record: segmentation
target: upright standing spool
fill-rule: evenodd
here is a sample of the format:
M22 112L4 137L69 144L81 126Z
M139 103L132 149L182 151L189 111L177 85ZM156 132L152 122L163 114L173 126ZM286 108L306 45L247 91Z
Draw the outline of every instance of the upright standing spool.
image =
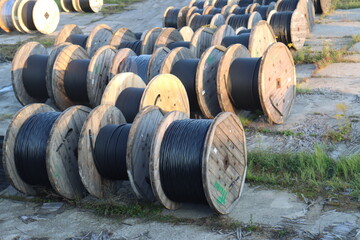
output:
M165 11L163 17L163 27L166 27L181 28L185 26L186 26L186 17L189 10L189 7L184 6L186 7L180 8L168 7Z
M27 105L33 103L40 103L44 102L49 98L53 97L51 85L52 79L52 72L55 59L59 53L67 44L56 46L51 52L49 56L44 46L36 42L28 42L20 47L15 54L12 64L12 69L11 73L12 79L12 83L15 95L19 102L23 105Z
M308 31L308 26L306 23L306 19L303 13L297 10L291 12L273 12L269 15L268 22L271 25L278 42L282 42L290 48L293 48L297 50L301 49L304 45ZM287 21L282 21L285 19Z
M206 6L211 5L211 0L191 0L189 4L190 9L192 7L196 7L200 9L204 9Z
M146 84L154 77L158 75L160 71L162 63L170 51L171 50L165 47L160 47L151 55L141 55L137 56L132 50L128 51L130 49L123 49L119 50L120 54L123 52L129 56L120 60L118 63L118 73L127 72L131 72L136 74L140 76Z
M312 0L313 3L315 8L315 12L318 14L327 13L331 10L332 2L332 0Z
M254 58L249 59L249 54L245 51L243 46L235 44L228 48L220 62L217 77L217 86L219 103L222 110L236 113L241 110L246 109L239 109L247 105L246 110L254 110L256 108L261 108L269 121L278 124L283 123L289 114L295 98L296 84L296 75L294 62L291 54L287 47L281 43L275 43L271 45L260 59ZM242 71L236 74L232 74L232 70ZM255 67L249 60L256 63L258 67ZM240 84L243 87L235 86L234 83ZM246 78L243 76L253 76ZM244 60L249 63L243 63Z
M0 1L0 29L4 30L5 32L9 32L15 29L14 23L13 23L12 19L12 15L13 9L15 5L15 0L4 0Z
M155 77L146 85L140 77L133 73L120 73L111 80L104 92L102 99L101 104L108 104L120 107L128 123L132 122L137 113L142 109L148 106L157 106L166 113L175 110L184 112L189 115L189 103L185 88L178 78L170 74L161 74ZM124 102L125 98L133 99L130 101ZM136 95L137 93L141 94L140 96ZM137 92L132 91L137 89Z
M221 14L209 15L201 15L197 13L196 13L191 16L191 17L188 24L194 31L204 26L216 27L225 24L225 20L223 16Z
M128 48L132 49L137 55L146 54L152 54L154 50L154 46L157 39L162 30L162 29L157 27L149 30L144 34L141 40L138 39L134 33L127 29L119 29L114 35L110 42L110 46L111 45L117 48L117 49Z
M64 26L57 36L54 44L57 45L64 42L69 42L80 46L84 48L87 52L89 56L93 56L97 50L101 47L109 44L111 39L113 35L112 31L110 27L104 24L100 24L93 28L89 35L85 35L79 27L74 24L69 24Z
M189 26L185 26L183 27L179 30L179 31L185 42L186 41L190 41L194 34L194 32Z
M55 31L59 23L60 17L59 9L55 1L43 0L21 0L17 6L17 13L15 13L18 21L17 21L19 28L23 31L27 33L31 33L37 30L38 31L44 34L49 34Z
M271 44L276 42L276 39L271 27L266 21L261 20L252 28L250 33L244 32L246 33L241 33L241 32L237 35L224 37L222 40L221 45L228 47L233 44L241 44L248 48L250 52L251 57L261 57L263 54Z
M260 21L262 20L261 16L258 12L254 12L250 14L239 15L235 15L233 14L229 15L227 19L226 18L226 23L235 29L242 27L246 27L246 28L250 29L254 26Z
M108 82L108 73L111 61L116 52L114 48L110 46L104 46L97 51L90 60L84 49L77 45L71 45L66 47L60 52L55 61L52 76L53 82L52 87L52 91L54 95L54 102L59 109L65 109L70 106L76 105L78 102L94 107L100 104L102 94Z
M77 10L75 10L73 2L75 0L60 0L60 4L62 9L63 9L64 12L74 12Z
M226 24L223 25L218 27L214 33L212 38L211 45L212 46L217 45L221 45L222 39L228 36L232 36L236 35L236 33L234 29L230 26Z
M203 151L200 155L200 159L195 159L200 162L200 171L192 172L193 177L197 177L197 184L202 185L202 189L198 189L208 205L218 213L223 214L229 213L236 205L241 194L245 179L247 165L246 146L245 134L242 126L236 115L229 113L222 113L215 118L211 123L206 133L205 139L196 144L202 145ZM181 203L169 197L166 192L162 180L162 157L162 147L168 139L168 131L178 124L184 121L188 121L185 116L177 112L173 112L166 115L157 129L151 150L150 174L153 191L156 197L165 208L172 209L176 209L180 207ZM195 144L194 136L186 135L182 134L186 140L179 144ZM193 120L193 124L196 121L211 121L209 120ZM182 162L182 164L186 165L190 163ZM172 148L179 148L180 146L174 146ZM181 171L177 174L184 174ZM174 175L169 177L176 177Z
M195 7L191 7L188 12L186 18L186 22L187 26L189 26L189 22L191 17L195 14L197 13L201 15L203 15L204 9L200 9L194 6Z
M63 197L70 199L75 199L83 197L86 193L79 177L77 159L77 146L81 128L90 110L88 108L80 106L76 106L66 110L58 116L55 122L52 126L48 137L46 149L46 158L45 162L46 168L40 169L42 174L47 174L49 182L54 190ZM35 195L49 189L47 186L35 186L24 181L18 171L15 162L15 155L16 139L21 127L29 118L41 113L50 112L55 112L52 108L43 104L32 104L23 108L13 117L6 134L4 142L4 154L3 163L6 174L9 178L12 185L21 192L31 195ZM38 134L35 130L29 134Z
M267 20L267 18L271 11L275 9L276 4L277 3L273 2L268 5L255 5L254 3L255 7L249 11L251 12L249 13L255 12L253 11L259 12L263 20Z
M76 3L74 4L80 6L81 10L81 11L86 12L90 12L95 13L99 12L102 8L103 4L103 0L76 0L74 1L78 3Z

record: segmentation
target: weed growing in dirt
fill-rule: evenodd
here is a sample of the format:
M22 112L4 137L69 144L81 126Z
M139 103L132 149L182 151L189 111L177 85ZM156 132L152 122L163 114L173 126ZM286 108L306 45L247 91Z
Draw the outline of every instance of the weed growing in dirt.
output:
M287 153L270 153L267 151L257 151L248 153L248 167L247 180L251 182L258 183L275 185L283 187L289 187L296 192L306 193L314 196L320 194L329 196L351 189L351 196L360 198L360 155L345 156L336 161L327 154L323 147L316 146L313 153L305 152L301 152L295 153L291 152Z
M107 4L112 4L110 5L102 7L104 8L100 11L105 15L109 15L121 12L129 9L129 6L132 4L144 1L145 0L125 0L121 1L115 0L105 0L104 3Z
M357 0L334 0L333 3L333 4L336 8L343 9L360 8L360 2Z
M338 125L336 130L332 130L327 132L324 137L326 139L330 141L337 142L339 142L352 139L351 138L351 121L347 113L348 107L344 104L337 104L336 108L340 113L335 116L338 121Z
M310 95L314 93L313 90L312 90L308 88L306 88L296 87L296 94L301 95Z
M352 36L352 43L354 44L360 42L360 35L356 35Z

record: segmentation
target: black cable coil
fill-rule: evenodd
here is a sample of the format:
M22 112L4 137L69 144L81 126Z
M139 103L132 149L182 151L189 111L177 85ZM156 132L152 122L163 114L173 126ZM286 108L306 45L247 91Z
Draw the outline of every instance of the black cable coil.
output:
M246 14L247 7L236 7L233 11L232 13L236 15L245 14Z
M239 0L237 4L238 6L242 7L246 7L253 3L253 0Z
M46 72L47 64L49 56L47 55L40 55L36 54L34 55L30 55L26 61L25 65L23 69L22 78L23 84L26 91L31 97L38 99L41 101L45 101L49 97L46 86Z
M33 20L33 9L35 5L36 1L34 0L32 1L27 1L23 6L21 16L24 24L28 29L33 31L37 30Z
M72 34L67 38L66 42L69 42L75 45L78 45L85 49L86 48L87 38L88 40L88 35L78 34Z
M15 140L14 153L14 159L17 172L23 181L31 185L36 185L49 186L50 184L48 177L46 166L46 155L47 145L50 133L53 126L60 114L59 112L44 112L33 115L26 120L20 128Z
M278 5L276 10L279 12L292 11L293 11L297 8L298 2L300 0L282 0Z
M208 130L211 124L211 120L189 120L178 120L170 124L164 135L160 150L160 178L162 187L166 196L171 200L177 202L206 203L206 199L203 187L202 174L202 163L204 143L207 135Z
M232 29L237 29L241 27L243 27L247 28L248 26L249 19L251 15L249 14L245 14L243 15L239 15L231 16L228 22L228 25L232 27L234 28Z
M224 37L221 43L221 45L227 48L232 45L235 44L241 44L247 48L249 47L250 33L244 33L234 36L230 36Z
M227 5L228 4L228 0L217 0L214 6L214 7L219 8L221 8Z
M315 8L315 13L319 14L323 13L322 8L320 2L320 0L312 0L313 3Z
M198 7L199 9L203 9L204 7L205 1L197 1L193 3L192 6Z
M148 69L150 61L152 55L141 55L137 56L131 56L126 58L125 61L125 66L122 72L132 72L140 76L146 84L149 82L148 75Z
M263 20L266 20L269 13L269 7L268 5L264 5L262 6L258 6L254 8L254 11L258 12L261 16Z
M238 109L247 110L257 110L261 109L261 106L258 88L258 81L261 58L239 58L234 60L230 67L229 72L229 81L227 85L227 90L232 102Z
M133 121L137 114L139 110L141 100L143 93L145 89L143 88L125 88L120 94L117 99L115 106L119 109L120 109L124 116L127 122L129 123L133 122Z
M163 27L167 27L178 28L178 24L177 23L178 19L178 15L180 11L180 8L173 8L169 10L168 10L164 20L165 26Z
M273 30L278 42L281 42L288 46L292 43L291 34L291 21L293 12L287 11L289 12L277 12L272 15L270 20L270 24Z
M128 180L127 170L126 163L126 155L127 143L129 132L131 128L131 124L123 124L121 125L108 125L100 129L99 133L96 139L94 151L94 162L97 169L101 176L111 179L118 180Z
M207 14L212 15L218 14L222 12L222 8L213 8L209 11L208 12Z
M142 40L138 40L136 41L127 41L121 42L118 48L118 49L129 48L133 50L137 55L141 55L142 49Z
M268 5L273 2L275 2L275 3L279 0L263 0L263 4L261 5Z
M172 50L178 47L183 47L190 48L190 46L191 42L189 41L180 41L178 42L173 42L169 43L166 47L170 49L171 50Z
M194 16L190 24L190 26L194 31L202 27L202 26L209 25L211 22L214 15L196 15L198 16Z
M68 65L64 75L64 88L67 95L72 101L85 105L89 105L89 99L87 89L87 77L88 67L90 63L90 59L78 59L70 62Z
M179 78L183 84L186 90L189 100L190 108L191 112L195 112L200 111L200 106L199 108L197 97L195 84L196 80L197 67L199 63L199 59L182 59L175 63L171 70L171 74L172 74Z

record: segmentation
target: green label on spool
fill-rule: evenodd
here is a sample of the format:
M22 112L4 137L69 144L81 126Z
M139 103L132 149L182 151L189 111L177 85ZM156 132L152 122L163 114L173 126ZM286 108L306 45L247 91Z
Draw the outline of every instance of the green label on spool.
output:
M226 201L227 193L228 193L217 181L214 183L214 187L220 192L221 196L219 196L216 200L219 205L226 205Z

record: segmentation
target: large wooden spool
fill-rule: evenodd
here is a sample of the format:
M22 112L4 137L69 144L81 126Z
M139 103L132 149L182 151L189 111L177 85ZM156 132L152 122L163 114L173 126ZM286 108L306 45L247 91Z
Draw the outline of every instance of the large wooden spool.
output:
M154 50L155 43L159 35L162 31L162 29L157 27L156 27L149 30L145 33L142 36L141 54L152 54ZM135 41L139 40L132 31L126 28L121 28L116 31L110 42L110 46L111 45L118 49L120 45L122 42Z
M262 20L262 19L261 15L257 12L253 12L252 14L251 12L246 28L250 29L255 26L258 22ZM228 24L231 17L236 16L235 14L230 14L227 18L225 22L225 24Z
M292 43L287 47L292 48L293 48L297 50L302 49L304 45L306 40L306 36L308 35L309 30L308 25L306 22L306 18L304 14L300 11L299 10L295 10L292 15L291 19L290 28L290 34ZM271 19L272 17L276 12L274 9L269 15L267 22L270 24Z
M12 15L13 9L15 5L16 0L1 0L0 3L0 29L1 29L6 32L9 32L15 29L14 23L13 23L12 19Z
M314 7L315 5L315 12L318 14L326 13L330 12L330 11L332 7L332 0L312 0L313 4Z
M91 109L81 106L75 106L68 109L62 113L55 122L50 133L46 153L46 163L47 173L52 187L57 193L66 198L71 199L77 199L83 197L86 193L85 189L82 185L78 171L77 154L77 147L81 128L90 110ZM15 114L8 128L4 142L4 156L3 161L5 172L13 186L19 191L30 195L34 195L51 190L43 187L30 185L23 181L16 169L14 157L14 150L16 137L21 127L28 118L38 113L55 111L51 107L43 104L32 104L23 108Z
M102 9L103 5L103 0L61 0L60 2L62 9L66 12L91 12L96 13L100 11Z
M186 113L189 115L190 111L189 103L185 88L179 79L173 75L169 74L161 74L153 78L146 86L142 79L137 75L133 73L120 73L111 80L106 88L102 97L101 104L109 104L115 106L117 100L122 91L127 88L145 88L140 102L139 111L148 106L158 106L163 112L178 111Z
M180 9L177 16L177 24L176 28L181 28L185 26L186 26L186 17L189 10L189 7L185 6ZM166 19L168 16L168 14L169 12L174 10L175 8L171 6L167 8L164 13L163 16L162 26L165 27L169 27L166 23Z
M108 82L108 74L111 62L116 53L115 48L108 46L104 46L98 50L90 60L87 72L82 74L86 74L87 84L86 84L88 99L89 97L89 105L94 107L100 104L102 95ZM74 60L85 59L89 59L89 58L85 50L81 47L77 45L70 45L62 49L55 61L52 73L52 89L55 105L60 109L65 109L78 103L71 100L67 95L64 84L65 73L70 62Z
M28 42L20 47L17 51L14 57L12 64L11 76L12 78L12 83L15 95L19 102L23 105L27 105L33 103L41 103L46 102L47 98L42 99L33 97L27 92L25 87L23 83L23 71L27 64L28 56L35 55L46 55L48 54L44 46L39 43L35 42ZM55 47L51 52L48 59L47 64L45 67L46 71L46 87L48 94L51 99L53 95L51 86L52 80L52 76L53 66L56 58L59 53L67 44L63 44Z
M208 131L204 144L204 149L202 157L202 175L203 189L208 203L210 207L220 214L227 214L235 207L239 200L245 180L247 166L246 143L244 130L237 116L231 113L222 113L214 119ZM184 114L177 112L171 112L164 117L156 131L151 151L150 168L150 174L153 191L159 202L165 207L169 209L178 209L182 204L169 199L162 188L160 176L160 151L163 139L166 132L171 123L177 120L182 120L188 118Z
M93 153L97 136L101 128L110 124L125 124L126 120L120 110L113 106L109 105L100 105L90 112L82 128L79 140L78 155L79 172L82 182L89 193L94 196L101 198L115 195L121 186L121 181L115 181L101 176L96 167L94 161L94 155Z
M87 50L88 55L93 56L98 49L103 46L111 44L110 43L111 39L113 35L113 33L110 27L104 24L100 24L93 28L92 30L88 36L86 41L85 46L81 46ZM70 42L70 35L74 34L78 34L83 35L82 31L79 27L74 24L69 24L64 26L57 36L54 44L57 45L64 42Z
M269 122L280 124L284 122L290 113L293 104L295 99L296 91L296 75L294 62L291 54L288 48L283 43L272 43L263 55L260 65L258 83L259 96L262 109ZM217 77L217 89L220 106L223 111L237 113L242 109L236 109L231 100L227 89L227 84L230 80L229 71L231 65L236 58L249 58L249 53L246 48L238 44L236 44L229 47L226 51L220 62Z
M225 19L223 15L221 14L214 14L209 24L207 25L211 28L215 28L224 24L225 24ZM198 13L194 13L190 18L188 22L188 26L189 26L195 31L200 28L205 26L195 26L194 22L197 21L193 19L195 19L199 16L203 16Z
M192 38L194 34L194 32L189 26L185 26L183 27L179 30L179 31L181 35L182 36L184 41L191 41Z

